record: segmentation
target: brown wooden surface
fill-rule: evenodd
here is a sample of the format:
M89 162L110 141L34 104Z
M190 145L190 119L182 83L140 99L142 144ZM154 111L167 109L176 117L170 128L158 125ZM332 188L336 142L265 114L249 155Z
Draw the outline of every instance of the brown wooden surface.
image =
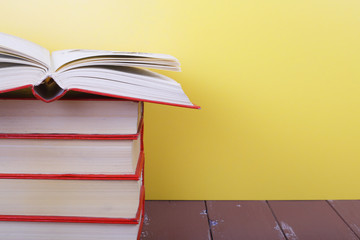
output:
M360 201L358 200L337 200L335 201L328 201L329 203L353 231L360 239Z
M211 239L206 210L205 203L204 201L146 201L145 206L145 211L144 222L141 236L141 240L207 240Z
M218 240L222 239L231 240L251 240L255 239L264 240L275 239L286 240L360 240L360 201L345 201L232 201L146 201L144 223L141 239L172 240Z
M269 204L275 215L288 240L333 240L359 240L356 236L329 204L325 201L269 201Z
M213 240L229 240L233 239L256 240L286 240L280 228L265 201L206 201L208 214Z

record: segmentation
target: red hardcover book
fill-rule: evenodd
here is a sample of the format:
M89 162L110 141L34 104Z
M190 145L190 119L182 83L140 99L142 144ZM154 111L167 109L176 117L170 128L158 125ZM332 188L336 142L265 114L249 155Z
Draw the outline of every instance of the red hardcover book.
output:
M1 50L0 61L3 71L0 72L0 92L7 92L27 88L31 88L34 96L42 101L51 102L63 97L69 90L129 100L156 103L189 108L200 108L191 102L184 92L180 84L170 78L155 72L148 70L148 68L164 70L180 71L180 62L174 57L166 54L89 50L78 49L57 51L52 53L38 45L20 38L6 34L0 32L0 46Z
M0 100L0 138L27 139L76 139L121 140L133 140L138 138L143 124L144 110L144 105L142 102L128 101L122 99L100 98L88 99L90 98L73 98L56 101L52 103L45 103L34 98L11 98L3 96Z
M145 201L144 194L144 187L142 184L138 210L137 210L135 218L109 218L91 217L71 216L67 217L55 216L47 216L15 215L0 215L0 239L7 239L10 235L12 240L35 240L40 239L67 240L85 239L94 240L100 239L104 240L127 239L140 239L144 216L144 205Z
M84 223L96 223L119 224L138 224L141 217L141 214L143 210L145 192L144 194L144 187L145 186L141 185L139 193L139 199L137 206L136 211L133 216L129 217L105 217L101 216L97 217L87 216L80 216L76 215L72 216L52 215L51 214L47 215L42 215L38 214L34 215L22 214L0 214L0 221L18 221L41 222L61 222ZM15 197L13 201L19 201ZM7 212L13 209L6 209ZM85 180L76 180L78 182ZM103 180L101 181L105 182L108 180ZM44 180L36 180L39 181L46 181ZM30 207L35 207L35 205L34 205ZM0 206L2 205L0 201Z

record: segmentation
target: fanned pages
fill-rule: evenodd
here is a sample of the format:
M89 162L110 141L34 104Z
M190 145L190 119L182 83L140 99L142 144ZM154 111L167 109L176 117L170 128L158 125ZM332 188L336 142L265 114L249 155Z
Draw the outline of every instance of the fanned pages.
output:
M16 57L26 60L37 63L42 66L48 68L50 67L50 54L48 50L32 42L10 35L4 33L0 33L0 53L4 55Z
M71 68L84 66L91 65L106 65L117 66L115 65L123 66L136 65L149 68L180 71L180 65L178 61L175 57L169 55L152 53L130 52L109 51L99 50L74 49L72 50L66 50L56 51L52 53L52 62L53 70L57 71Z
M164 54L94 50L83 50L79 49L55 51L51 56L47 50L36 44L20 38L2 33L0 33L0 93L32 86L34 96L46 102L50 102L60 98L69 90L132 100L143 101L192 108L199 108L190 101L179 83L168 77L151 71L146 68L163 70L180 71L180 63L175 57Z

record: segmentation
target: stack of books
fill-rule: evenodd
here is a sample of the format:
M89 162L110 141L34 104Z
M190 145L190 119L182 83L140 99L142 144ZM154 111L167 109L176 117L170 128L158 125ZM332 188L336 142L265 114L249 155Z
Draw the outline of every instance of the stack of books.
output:
M139 239L144 211L144 148L143 144L144 114L144 102L152 102L191 108L200 108L190 102L178 83L164 76L138 67L154 68L168 70L179 70L179 62L169 55L157 54L80 50L67 50L55 52L51 57L47 50L35 44L19 38L5 34L0 34L0 230L0 239L14 240L98 240Z
M139 102L104 99L103 100L81 99L72 100L59 100L48 104L35 99L6 99L0 100L1 113L0 118L1 125L0 144L0 190L1 194L0 203L0 239L110 239L136 239L139 232L144 200L143 176L144 156L142 143L143 105Z

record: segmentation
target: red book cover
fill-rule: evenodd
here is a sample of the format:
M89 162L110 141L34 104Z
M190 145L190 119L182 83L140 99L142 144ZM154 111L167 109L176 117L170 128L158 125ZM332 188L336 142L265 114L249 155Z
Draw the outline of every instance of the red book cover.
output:
M120 177L115 179L109 178L105 178L99 179L104 181L113 180L141 180L141 186L139 198L139 203L136 215L134 218L117 218L95 217L69 216L42 216L36 215L32 216L28 215L1 215L0 211L0 221L16 221L39 222L56 222L89 223L95 223L118 224L139 224L141 218L142 220L142 215L144 211L145 198L144 175L144 160L142 160L138 171L141 171L141 177L136 179L122 178ZM76 178L76 180L100 180L97 178L93 178L90 177L86 178ZM51 179L64 180L69 178L62 178L43 178L46 179Z
M69 216L41 216L37 215L33 216L27 215L0 215L0 221L15 221L38 222L61 222L84 223L93 223L116 224L140 224L141 215L143 212L144 207L145 195L144 185L142 185L140 194L139 205L135 218L115 218L93 217Z
M91 91L77 88L63 89L59 88L57 94L53 97L47 98L43 97L43 95L40 90L36 88L37 86L30 85L26 85L18 87L10 89L2 90L1 89L0 93L5 93L30 88L34 97L45 102L51 102L60 99L65 96L67 92L71 91L90 94L107 97L135 101L147 102L172 106L188 108L196 109L200 109L200 106L194 105L188 105L178 104L166 102L150 100L142 98L138 98L118 95L113 94L109 94L95 91Z
M141 107L140 120L138 126L137 132L134 134L84 134L50 133L49 134L45 133L0 133L0 138L15 139L77 139L92 140L90 139L97 140L134 140L138 138L143 127L144 113L144 104L145 103L141 102ZM87 98L69 98L60 101L72 100L83 101L124 101L123 99L119 99ZM36 99L32 98L21 98L20 100L36 101ZM0 98L1 99L9 99L7 98ZM13 99L20 99L18 98L10 98Z
M138 137L140 137L140 151L139 158L137 162L136 169L134 174L122 174L118 175L114 174L33 174L11 173L0 173L0 179L43 179L74 180L139 180L143 171L144 161L145 157L144 150L144 145L143 141L144 141L143 135L144 131L143 114L142 115L141 124L138 131L139 132ZM0 134L0 138L5 136ZM56 137L52 135L52 138L56 138ZM105 140L110 138L106 137ZM28 136L25 133L24 136ZM83 139L85 138L80 138ZM95 138L90 138L93 139Z

